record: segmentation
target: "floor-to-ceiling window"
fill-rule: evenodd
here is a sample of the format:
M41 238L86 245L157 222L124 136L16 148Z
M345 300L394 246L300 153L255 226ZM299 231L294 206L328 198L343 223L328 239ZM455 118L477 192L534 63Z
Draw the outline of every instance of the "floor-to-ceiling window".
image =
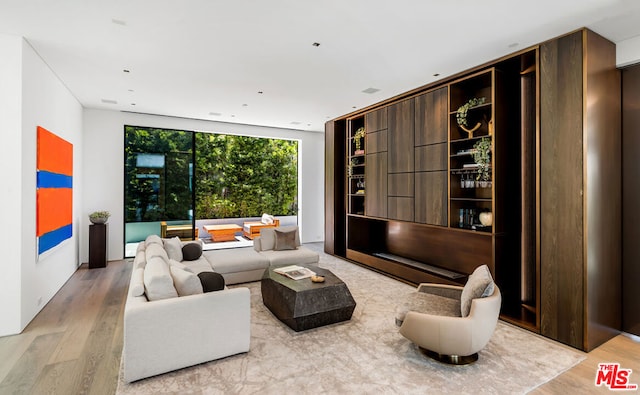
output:
M193 220L193 132L126 126L125 131L125 175L124 179L125 235L125 243L136 243L150 234L158 234L163 221L168 225L191 224ZM131 252L127 251L127 256L132 256Z
M202 226L208 224L233 223L241 225L244 221L258 218L265 213L281 218L281 224L296 224L298 208L298 141L278 139L125 126L125 256L129 257L135 255L135 246L150 234L162 235L161 231L163 222L171 227L187 227L191 235L201 237L207 242L208 235Z

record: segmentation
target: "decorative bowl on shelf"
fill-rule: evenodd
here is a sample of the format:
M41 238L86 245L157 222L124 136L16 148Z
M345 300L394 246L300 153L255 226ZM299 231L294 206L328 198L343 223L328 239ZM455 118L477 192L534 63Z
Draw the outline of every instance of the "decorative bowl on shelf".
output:
M315 283L321 283L325 281L325 278L323 276L319 276L315 275L313 276L311 276L311 281Z
M91 223L96 224L103 224L107 222L109 217L110 217L110 213L107 211L95 211L89 215L89 219Z

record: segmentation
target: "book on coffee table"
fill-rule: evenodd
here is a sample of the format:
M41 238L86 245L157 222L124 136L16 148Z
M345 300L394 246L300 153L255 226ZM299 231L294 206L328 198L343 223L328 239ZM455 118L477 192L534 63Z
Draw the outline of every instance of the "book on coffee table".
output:
M274 269L274 272L281 274L290 278L294 280L298 280L311 277L317 274L311 270L307 268L295 265L280 267Z

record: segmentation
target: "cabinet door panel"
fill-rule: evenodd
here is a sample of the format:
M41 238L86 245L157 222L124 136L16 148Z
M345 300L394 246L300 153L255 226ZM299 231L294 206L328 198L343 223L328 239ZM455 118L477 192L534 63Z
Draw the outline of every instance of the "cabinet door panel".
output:
M415 98L415 145L418 146L437 143L443 143L447 142L448 128L447 130L448 120L448 91L447 86L433 91L426 93Z
M414 195L414 173L398 173L394 174L389 174L388 179L388 196L413 197Z
M365 129L368 133L373 132L387 128L387 107L365 114Z
M365 215L375 217L387 218L387 152L380 152L382 153L366 154L365 181Z
M389 107L388 122L389 120L388 131L389 173L414 172L414 102L412 98L393 105Z
M394 197L390 196L388 199L388 218L391 219L406 221L414 221L414 197Z
M434 225L447 226L447 171L437 171L435 172L419 172L415 174L415 222L424 223Z
M418 147L415 148L415 171L426 171L447 170L447 159L448 157L447 144L445 143L431 145Z
M367 143L365 144L367 152L368 153L387 152L387 144L388 134L386 129L375 132L371 133L367 133L365 138Z
M583 242L583 152L582 39L582 31L541 45L541 81L540 173L541 192L540 197L541 305L541 334L579 348L583 346L584 277Z

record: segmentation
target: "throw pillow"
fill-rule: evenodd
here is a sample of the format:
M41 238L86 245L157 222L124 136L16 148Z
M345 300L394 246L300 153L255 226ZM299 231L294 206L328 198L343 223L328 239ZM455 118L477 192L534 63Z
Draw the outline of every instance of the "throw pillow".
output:
M167 263L169 259L169 258L167 253L162 244L157 244L153 243L153 244L148 245L145 250L145 254L147 262L152 258L155 257L159 257L163 258Z
M145 241L146 246L148 246L151 244L156 244L163 245L162 240L159 235L152 234L147 237Z
M214 272L202 272L197 275L201 282L204 293L209 292L223 290L225 286L225 282L224 278L221 274Z
M185 243L182 247L183 261L193 261L199 259L202 254L202 245L198 242L191 242Z
M182 269L177 266L173 265L170 268L171 275L173 279L174 285L176 289L179 296L185 296L203 293L203 287L200 280L198 276L191 272Z
M175 260L179 262L183 260L182 245L181 241L180 241L179 237L176 237L168 239L163 239L164 248L166 251L169 258Z
M297 248L296 245L295 238L297 230L283 231L275 229L275 244L274 249L275 251L290 250L294 250Z
M493 294L494 288L494 283L491 274L487 265L481 265L475 269L473 273L469 277L462 291L460 300L461 306L461 314L463 318L469 315L471 307L471 303L473 299L478 298L485 297Z
M145 293L149 301L160 300L179 296L174 286L169 266L165 260L162 257L156 256L148 260L144 270L144 279Z

